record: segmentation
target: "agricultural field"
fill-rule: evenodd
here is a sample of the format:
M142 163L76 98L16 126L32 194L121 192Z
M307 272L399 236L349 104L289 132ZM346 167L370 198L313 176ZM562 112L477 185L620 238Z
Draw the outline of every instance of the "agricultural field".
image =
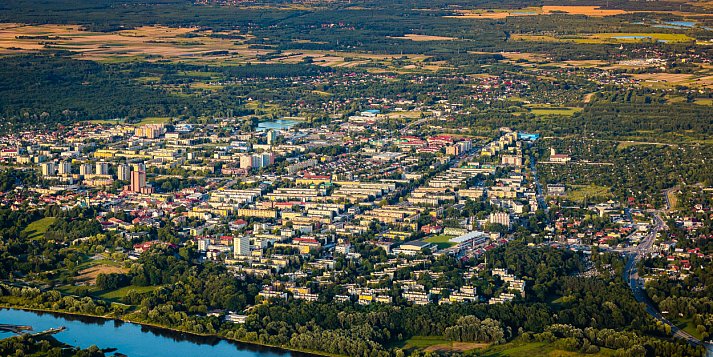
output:
M598 6L544 6L540 7L527 7L522 9L512 10L497 9L495 10L456 10L457 15L446 16L450 18L493 19L503 19L512 16L531 16L557 14L586 15L587 16L598 17L620 15L630 13L629 11L613 9L603 9Z
M438 36L427 35L417 34L407 34L402 37L391 37L394 38L409 40L417 42L428 41L450 41L455 40L457 39L452 37Z
M641 73L639 74L633 74L632 77L640 80L642 84L648 87L665 89L677 86L687 86L705 89L709 89L713 88L713 75L684 74L666 73Z
M609 33L583 34L562 36L529 34L512 34L511 39L515 41L542 42L569 42L581 44L602 44L653 43L657 42L666 43L683 43L694 42L697 40L685 34L669 33L629 33L623 32L621 33Z
M408 54L402 56L315 50L304 50L278 51L267 48L252 48L247 43L253 36L233 31L214 31L191 27L144 26L133 29L108 32L90 32L77 25L65 25L49 24L37 25L10 23L0 23L0 55L5 55L54 50L66 50L72 52L77 59L90 60L108 64L138 61L154 62L166 61L217 66L234 66L249 63L302 63L308 60L315 65L339 68L350 68L368 64L389 69L437 71L443 67L438 64L415 65L425 60L428 56ZM396 38L415 42L442 41L457 40L451 37L410 34ZM416 63L410 67L397 67L392 62L397 58ZM187 77L210 79L211 73L184 73ZM138 79L145 82L152 82L158 79L149 77ZM305 43L304 40L295 40L296 43Z
M51 24L41 25L13 24L0 24L0 54L8 54L22 52L55 49L66 50L76 53L76 57L84 60L107 61L111 62L143 59L151 61L159 59L187 59L195 58L207 60L222 57L215 51L228 51L239 52L249 60L260 51L249 51L243 43L250 36L231 33L215 33L190 27L180 28L161 26L143 26L135 29L110 32L94 32L83 30L79 25L55 25ZM217 34L245 38L243 39L213 37Z

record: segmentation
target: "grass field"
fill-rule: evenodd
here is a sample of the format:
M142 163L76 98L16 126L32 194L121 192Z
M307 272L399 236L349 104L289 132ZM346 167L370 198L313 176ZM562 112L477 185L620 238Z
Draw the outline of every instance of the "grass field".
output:
M568 199L577 202L583 202L585 198L589 198L598 197L607 198L611 197L610 187L593 185L585 186L573 186L575 185L568 187L569 191L565 195Z
M582 111L582 108L570 107L530 107L530 112L538 116L546 116L550 115L563 116L571 116L578 112Z
M40 219L29 224L23 231L23 233L27 233L29 239L38 239L44 237L44 234L52 223L57 219L53 217L46 217L41 219Z
M437 36L417 34L407 34L402 37L392 37L394 38L410 40L418 42L425 41L449 41L456 40L456 38L451 37Z
M599 353L593 354L584 354L577 352L573 352L556 349L553 345L543 342L525 342L517 339L501 345L493 345L481 352L477 353L478 356L495 357L502 357L506 356L513 357L529 357L538 356L561 357L596 356L613 356L613 351L602 347Z
M103 263L99 264L95 264L88 267L79 271L79 276L75 277L75 281L85 283L90 285L94 285L99 274L124 273L128 272L127 268L120 267L117 263L111 262L108 264Z
M695 100L695 104L707 106L713 106L713 99L709 98L699 98Z
M142 119L139 123L133 124L136 125L157 124L164 124L170 121L171 117L147 117Z
M700 340L702 337L698 330L697 331L696 326L691 319L677 318L679 319L674 319L670 321L677 326L679 328L690 334L696 338Z
M451 16L445 16L450 18L473 19L503 19L512 16L529 16L546 15L562 13L573 15L584 15L594 17L599 17L620 15L630 13L630 11L614 9L602 9L598 6L575 6L566 5L562 6L553 6L531 7L515 10L496 9L486 10L481 9L469 10L456 10L457 15Z
M436 244L440 250L441 249L442 249L450 247L456 245L456 243L450 242L449 243L449 239L453 238L453 236L440 234L442 235L438 235L425 238L424 241Z
M155 290L159 288L159 286L128 286L124 287L111 291L102 293L97 295L99 297L108 300L118 300L128 295L131 291L135 291L140 294L147 293Z
M560 37L549 35L513 34L510 39L517 41L550 42L569 42L585 44L608 44L631 43L644 43L657 42L676 43L691 42L696 40L684 34L666 33L599 33L587 35L585 34L573 36Z

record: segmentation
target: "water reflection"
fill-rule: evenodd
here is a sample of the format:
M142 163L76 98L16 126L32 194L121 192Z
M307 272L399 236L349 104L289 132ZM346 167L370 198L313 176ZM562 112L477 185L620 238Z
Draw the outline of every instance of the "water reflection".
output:
M42 331L51 328L64 326L68 329L55 335L58 340L73 345L85 348L95 344L101 348L117 348L117 353L132 356L159 356L208 355L212 357L235 356L254 357L258 356L285 357L294 357L311 356L308 354L291 352L273 348L235 342L209 336L200 336L153 327L134 324L117 320L75 315L67 315L48 312L36 312L13 309L0 309L0 323L23 325L31 325L35 331ZM0 333L0 338L12 337L12 333Z

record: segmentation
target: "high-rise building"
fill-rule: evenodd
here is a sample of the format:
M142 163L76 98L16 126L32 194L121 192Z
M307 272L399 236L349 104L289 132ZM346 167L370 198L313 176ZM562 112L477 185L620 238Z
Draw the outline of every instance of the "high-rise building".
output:
M510 226L510 217L508 213L502 212L494 212L490 214L489 219L489 223L494 224L500 224L504 226L509 228Z
M125 181L129 181L131 178L131 173L129 165L125 164L121 164L117 166L117 179L120 180Z
M501 159L501 163L504 165L521 166L523 165L522 155L503 155Z
M80 175L84 176L88 176L93 174L92 164L81 164L80 167Z
M97 162L96 165L95 171L97 175L108 175L109 173L109 165L107 162L99 161L101 162Z
M55 173L55 164L52 162L41 163L41 171L43 176L53 176Z
M197 246L199 251L207 251L208 247L210 244L210 240L208 239L197 239Z
M274 158L272 153L264 153L262 154L261 155L261 163L260 167L264 167L272 165L274 162Z
M253 165L252 156L248 155L244 155L240 157L240 168L245 169L249 169L253 167Z
M130 187L132 192L142 192L142 189L146 187L146 172L142 170L135 170L131 172L130 183Z
M61 175L67 175L71 174L71 163L67 161L61 161L58 168L58 173Z
M267 137L267 144L270 145L274 145L275 142L277 138L277 133L273 130L269 130L266 135Z
M234 256L250 256L250 238L246 234L242 236L233 238L234 250Z

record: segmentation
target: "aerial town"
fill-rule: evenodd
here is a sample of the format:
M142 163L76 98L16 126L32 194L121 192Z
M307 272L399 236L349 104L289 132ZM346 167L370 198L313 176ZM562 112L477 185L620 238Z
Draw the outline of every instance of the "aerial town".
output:
M502 356L713 357L713 5L711 1L680 0L575 2L557 0L469 1L210 0L15 0L0 4L0 356L293 356L433 357Z

